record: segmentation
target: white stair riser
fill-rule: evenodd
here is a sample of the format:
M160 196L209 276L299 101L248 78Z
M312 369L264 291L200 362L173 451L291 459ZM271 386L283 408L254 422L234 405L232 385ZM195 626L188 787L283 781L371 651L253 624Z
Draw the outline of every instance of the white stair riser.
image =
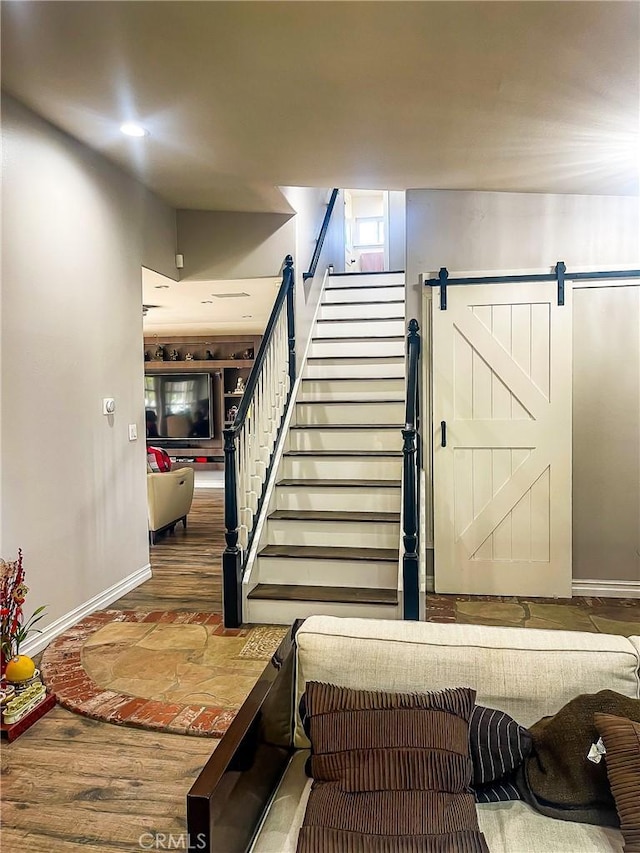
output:
M330 320L326 322L317 323L314 330L314 340L325 338L373 338L397 335L402 336L405 332L404 318L400 319L378 319L349 322L342 322Z
M327 546L328 542L332 546L370 548L398 548L400 540L399 522L379 522L371 523L340 521L341 522L301 520L277 519L270 518L267 522L267 543L275 545ZM334 585L333 581L323 581L328 585Z
M356 378L337 381L329 379L321 379L302 382L297 400L301 402L309 400L336 400L349 401L362 400L367 401L388 399L390 397L402 397L405 393L405 382L404 378L387 378L360 380Z
M346 450L397 451L402 449L402 438L400 428L392 430L381 430L369 429L365 430L301 429L294 429L289 431L289 449L306 451L313 450Z
M385 424L403 424L405 420L405 405L403 401L393 402L363 402L353 403L297 403L295 410L296 425L313 424L372 424L376 423Z
M381 356L404 356L405 342L404 337L400 337L396 340L350 339L331 341L324 341L320 339L314 339L311 344L309 355L313 357L336 357Z
M334 320L351 318L355 320L370 319L390 319L392 318L404 320L405 314L405 309L404 302L399 303L395 303L383 304L373 303L369 305L355 304L325 304L321 307L320 316L321 320Z
M285 479L320 479L339 480L350 479L365 480L369 479L386 480L400 480L402 472L402 457L307 457L285 456L282 461L279 470L279 477Z
M313 615L322 615L357 618L388 619L399 619L401 614L398 606L384 605L350 604L323 602L285 601L260 600L247 599L243 606L243 621L248 623L261 624L275 624L290 625L298 618L306 618Z
M404 299L405 291L405 287L388 287L383 286L363 289L325 289L323 296L323 305L336 304L347 304L355 302L364 302L395 301L399 299Z
M400 488L372 488L365 490L359 487L276 486L276 508L286 510L352 511L355 507L359 512L400 512Z
M259 556L256 561L257 571L252 577L262 583L272 584L326 586L346 586L368 588L395 589L397 585L398 573L398 564L393 562L335 560L287 559Z
M337 274L328 277L326 286L327 288L352 286L357 287L382 287L392 285L404 284L405 280L405 276L404 272L393 272L391 273L381 274L341 275Z
M404 379L405 375L404 357L398 356L392 361L385 361L377 358L363 359L346 359L333 362L327 359L323 359L317 362L307 362L303 374L304 378L317 378L326 379L339 377L361 378L394 377Z

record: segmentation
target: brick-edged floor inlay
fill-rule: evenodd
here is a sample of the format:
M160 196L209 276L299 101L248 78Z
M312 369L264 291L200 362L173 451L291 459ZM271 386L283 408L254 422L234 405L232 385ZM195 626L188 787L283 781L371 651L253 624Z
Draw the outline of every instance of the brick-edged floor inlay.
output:
M94 613L75 625L51 643L43 654L41 669L45 684L56 694L61 705L72 711L100 721L167 732L221 738L288 630L283 626L262 626L254 628L224 629L220 614L165 611L144 612L107 610Z

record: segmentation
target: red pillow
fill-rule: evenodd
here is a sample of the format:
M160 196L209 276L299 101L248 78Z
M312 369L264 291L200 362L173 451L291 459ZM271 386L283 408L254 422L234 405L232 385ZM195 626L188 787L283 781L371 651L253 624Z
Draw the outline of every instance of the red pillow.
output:
M147 446L147 457L150 468L155 472L166 472L171 470L171 461L169 455L164 449L152 446Z

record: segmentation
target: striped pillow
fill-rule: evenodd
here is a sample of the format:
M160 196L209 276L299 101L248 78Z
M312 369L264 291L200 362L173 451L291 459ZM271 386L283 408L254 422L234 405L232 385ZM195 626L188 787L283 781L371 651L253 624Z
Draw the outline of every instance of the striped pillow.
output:
M485 853L488 849L478 824L473 793L470 788L471 764L469 753L468 723L476 692L469 688L459 688L430 693L394 693L355 690L309 681L305 694L306 725L312 745L310 764L314 781L298 838L297 853L455 853Z
M618 814L625 843L624 847L625 853L640 853L640 723L627 719L607 714L595 713L594 720L596 728L603 740L606 749L605 762L608 777Z
M469 724L470 752L473 764L473 788L501 779L509 774L523 763L532 748L532 739L530 733L506 713L499 710L475 705Z
M166 472L171 470L171 460L167 452L161 448L153 446L147 446L147 462L151 472Z

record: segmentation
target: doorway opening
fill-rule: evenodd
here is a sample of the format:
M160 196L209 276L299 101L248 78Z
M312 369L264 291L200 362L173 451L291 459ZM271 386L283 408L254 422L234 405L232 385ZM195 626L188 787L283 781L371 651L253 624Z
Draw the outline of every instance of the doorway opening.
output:
M345 246L345 261L344 272L349 273L362 273L400 271L405 269L405 191L397 191L361 189L344 189Z
M345 272L381 272L389 269L388 234L389 230L388 215L388 191L368 190L351 189L344 191L345 215Z

